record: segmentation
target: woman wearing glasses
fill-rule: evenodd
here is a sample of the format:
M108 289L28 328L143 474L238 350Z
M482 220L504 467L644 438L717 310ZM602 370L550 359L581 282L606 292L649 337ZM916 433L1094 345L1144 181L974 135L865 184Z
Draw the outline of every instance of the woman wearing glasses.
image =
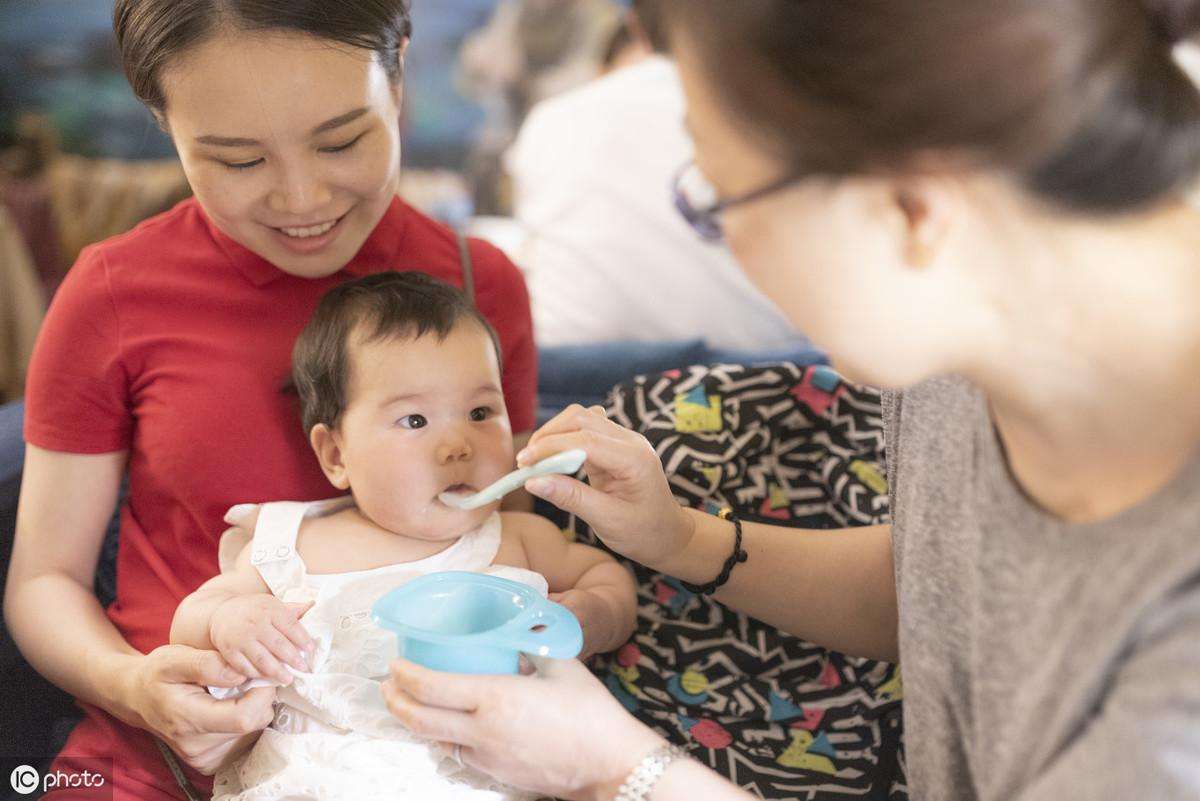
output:
M752 279L856 380L903 389L884 396L893 525L847 533L786 531L707 516L675 506L657 460L644 440L586 409L567 410L534 436L522 462L576 445L587 448L589 486L561 477L530 482L530 491L584 517L613 550L688 582L722 581L716 599L789 632L851 654L899 659L903 667L908 783L914 799L1191 799L1200 797L1200 268L1200 216L1178 197L1200 170L1200 96L1173 59L1174 46L1200 25L1200 4L1192 0L838 0L660 0L688 98L698 169L681 180L680 205L702 234L723 234ZM434 674L398 661L386 690L393 712L417 730L452 744L461 759L518 784L570 799L729 799L748 797L638 724L577 664L549 664L535 677L484 678Z

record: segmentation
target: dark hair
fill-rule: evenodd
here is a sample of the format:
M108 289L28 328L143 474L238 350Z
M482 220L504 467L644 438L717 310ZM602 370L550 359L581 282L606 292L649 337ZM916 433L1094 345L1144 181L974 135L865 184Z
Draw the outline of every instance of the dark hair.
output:
M501 353L496 334L485 318L459 289L423 273L415 272L384 272L343 283L325 294L295 344L292 357L292 387L299 397L303 429L306 433L321 422L333 429L348 404L348 385L351 372L350 339L357 334L360 344L392 339L417 339L431 333L443 341L462 320L472 320L491 337L499 361Z
M115 0L113 25L127 78L138 98L161 117L167 104L161 87L161 71L172 59L215 35L222 27L232 26L245 31L286 31L302 33L374 52L394 84L402 79L401 48L412 31L408 0Z
M692 48L727 115L795 171L830 176L911 168L930 155L946 155L1012 175L1035 194L1062 207L1088 212L1123 211L1145 206L1188 184L1200 170L1200 93L1173 59L1171 46L1200 28L1200 0L925 0L919 3L888 0L652 0L662 7L673 49L683 40Z

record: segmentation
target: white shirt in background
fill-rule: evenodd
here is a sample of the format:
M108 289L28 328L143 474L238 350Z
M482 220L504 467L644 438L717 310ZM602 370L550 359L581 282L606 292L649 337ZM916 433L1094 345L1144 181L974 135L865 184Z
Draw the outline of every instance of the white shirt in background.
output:
M505 160L515 191L515 215L526 237L510 254L524 271L531 295L536 336L542 346L613 341L664 341L703 338L716 348L757 349L784 347L804 341L772 303L748 282L726 248L702 241L674 208L670 182L694 151L683 126L684 96L673 63L657 55L538 104L529 114Z

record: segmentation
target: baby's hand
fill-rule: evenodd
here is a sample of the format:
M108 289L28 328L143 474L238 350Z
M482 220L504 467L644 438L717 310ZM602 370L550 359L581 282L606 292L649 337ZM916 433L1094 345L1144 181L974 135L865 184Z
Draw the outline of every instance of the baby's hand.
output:
M285 603L269 593L233 596L219 605L213 613L210 623L210 639L214 647L233 668L249 678L269 678L286 685L292 682L292 674L284 667L285 663L300 671L309 670L308 657L316 645L298 620L313 604Z
M617 623L610 605L604 598L593 592L583 589L571 589L561 593L549 593L548 599L562 605L572 612L579 621L583 632L583 648L578 658L584 660L598 651L601 644L610 642L616 635L615 631Z

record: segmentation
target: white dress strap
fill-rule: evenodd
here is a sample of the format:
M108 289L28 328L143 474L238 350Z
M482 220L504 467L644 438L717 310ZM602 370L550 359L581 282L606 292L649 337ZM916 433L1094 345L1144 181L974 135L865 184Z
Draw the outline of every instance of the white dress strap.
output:
M282 597L284 590L302 585L306 572L306 568L295 547L299 527L308 509L314 504L302 502L274 502L261 505L251 545L251 562L276 596Z

